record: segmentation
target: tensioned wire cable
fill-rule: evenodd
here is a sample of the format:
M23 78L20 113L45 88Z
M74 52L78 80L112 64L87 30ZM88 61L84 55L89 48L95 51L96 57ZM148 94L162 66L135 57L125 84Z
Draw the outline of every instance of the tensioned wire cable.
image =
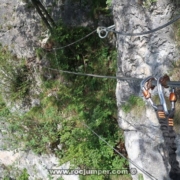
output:
M72 74L80 76L86 76L98 78L114 79L125 81L140 81L144 79L142 78L129 77L121 76L108 76L104 75L90 74L78 72L69 71L65 70L56 69L54 68L44 67L42 68L48 69L54 71L56 71L62 73ZM166 84L167 82L167 86L172 87L180 87L180 81L167 81ZM156 85L156 80L155 80L151 82L154 84L152 85Z
M50 68L47 69L55 70L60 72L72 74L79 75L89 76L103 78L107 78L107 77L112 79L116 79L120 78L122 80L133 80L131 79L137 80L141 80L140 78L124 77L107 76L98 75L90 74L79 73L70 71L61 70ZM130 159L127 158L128 161L129 159L129 163L130 162L142 172L152 179L156 179L156 178L137 165ZM97 136L102 140L110 147L118 153L120 155L125 158L124 155L118 152L117 152L118 151L114 149L116 148L114 148L109 144L94 131L90 128L87 129L91 129L91 132ZM58 68L59 66L57 58L56 50L54 51L55 53L55 58L57 62ZM87 124L86 126L88 126Z
M120 32L108 29L107 30L121 35L128 36L139 36L149 34L155 32L168 26L173 23L179 19L180 19L180 15L178 16L169 22L159 27L152 30L140 33L128 33ZM47 69L59 71L60 72L72 74L77 75L89 76L93 77L102 78L116 79L125 80L143 80L139 78L125 77L107 76L91 74L89 74L73 72L69 71L61 70L50 68ZM113 147L101 137L86 124L84 123L85 126L95 135L104 142L111 148L115 151L120 155L126 159L130 162L142 172L152 179L158 180L156 178L140 167L131 160L132 159L127 158ZM92 34L96 32L96 30L95 30L90 33L82 38L74 42L62 47L57 48L53 48L54 51L55 49L55 55L57 63L58 65L58 62L56 54L56 50L58 49L62 49L75 44L75 43L79 42L84 39L88 37Z
M163 25L151 30L139 33L128 33L116 31L111 29L106 28L105 27L106 31L113 32L120 35L127 36L140 36L150 34L160 30L172 24L178 20L179 18L180 20L180 15L179 15L174 18L174 19Z
M91 35L97 31L95 30L85 36L79 39L78 40L71 43L67 45L61 47L53 48L53 50L63 49L67 47L71 46L83 40Z
M61 70L52 68L44 67L45 68L51 70L60 72L64 73L77 75L82 76L86 76L100 78L114 79L125 80L135 80L133 81L138 80L142 80L142 78L125 77L111 76L101 75L93 74L89 74L77 72L74 72L65 70Z
M69 71L65 70L55 69L53 68L43 67L50 70L57 71L63 73L72 74L82 76L86 76L100 78L116 79L123 80L135 80L133 81L138 80L142 80L142 78L125 77L109 76L104 75L90 74L78 72ZM58 68L59 66L59 65L57 57L56 49L54 49L55 58L57 65Z
M84 76L88 76L102 78L118 79L123 80L143 80L139 78L125 77L108 76L107 76L92 74L88 74L75 72L63 70L60 70L52 68L48 68L46 69L54 70L59 72L71 74ZM90 131L103 141L110 147L115 151L121 156L125 158L130 162L137 168L142 172L152 179L157 180L156 178L142 168L140 167L130 159L125 157L124 155L119 152L107 142L102 138L94 131L86 124L85 123L86 128L87 126ZM57 58L56 50L54 51L55 53L55 57L57 64L58 68L59 66ZM132 124L126 121L128 123L133 127L136 129Z
M58 69L46 67L43 67L49 70L57 71L63 73L72 74L82 76L86 76L100 78L115 79L127 81L129 80L136 81L141 81L144 79L142 78L126 77L124 76L118 77L120 76L110 76L104 75L90 74L78 72L69 71L65 70ZM166 84L167 86L172 87L180 87L180 81L167 81ZM58 64L56 49L54 49L55 58L57 65L58 68L59 66L59 62ZM151 82L153 83L151 84L156 86L157 83L156 80L154 80Z
M134 80L132 81L139 80L143 80L140 78L124 77L109 76L99 75L93 74L89 74L74 72L71 71L59 70L58 69L43 67L50 70L57 71L62 73L75 74L73 75L86 76L100 78L107 78L112 79L127 80ZM138 131L140 130L136 129L136 127L129 122L124 119L123 120L125 121L136 130ZM150 138L148 135L147 136Z
M175 22L179 19L180 19L180 15L179 15L174 18L174 19L167 23L163 25L149 31L138 33L130 33L120 32L104 27L103 28L107 30L105 31L112 32L113 32L120 35L127 36L138 36L150 34L154 32L158 31L170 25ZM95 30L85 36L71 43L61 47L53 48L53 50L63 49L67 47L71 46L85 39L95 33L98 30Z
M104 142L112 149L122 157L126 159L127 160L138 169L143 173L147 175L150 179L155 180L159 180L157 179L152 175L142 168L129 158L126 158L125 156L112 146L100 136L93 130L85 123L83 121L84 126L85 126L96 136L102 141Z
M133 165L143 173L147 175L150 179L154 180L158 180L156 178L142 168L140 167L129 158L127 158L121 153L116 149L113 147L100 136L94 131L85 123L83 121L84 126L85 126L95 135L101 140L104 142L112 149L122 157L129 161Z
M85 123L83 123L87 128L88 126L88 129L100 139L106 143L107 145L121 156L126 159L130 162L138 169L145 174L150 178L153 180L157 180L156 178L149 173L139 166L133 161L131 159L127 158L117 150L113 147L107 142L102 138L94 131ZM84 73L79 73L68 71L64 71L60 70L60 72L72 74L79 75L85 75ZM105 76L97 75L89 74L85 74L89 76L95 77L99 77L101 78L103 77L107 77ZM59 66L59 65L57 57L56 50L54 50L55 58L58 68ZM110 76L111 78L115 79L118 77ZM51 70L57 70L52 68L51 68L47 68ZM125 80L127 80L126 76L125 79L123 78Z
M135 126L135 125L121 117L119 118L124 121L132 127L135 128L132 130L134 130L141 133L143 135L144 135L150 139L154 141L156 139L154 139L147 134L147 133L142 131ZM156 136L155 138L161 138L157 136ZM148 128L144 126L144 128L147 128L148 130ZM156 127L152 127L155 128L156 128ZM157 127L157 128L158 128L159 127Z
M92 74L88 74L84 73L76 72L69 71L56 69L52 68L44 67L44 68L55 71L63 73L72 74L80 76L85 76L89 77L87 76L91 77L100 78L115 79L123 80L127 81L128 80L139 81L143 79L139 78L125 77L107 76L103 75ZM124 119L123 120L125 121L136 130L138 131L140 130L136 129L136 127L129 122ZM54 51L55 53L55 57L57 64L58 68L59 66L59 64L57 58L56 50ZM150 138L148 135L147 136Z

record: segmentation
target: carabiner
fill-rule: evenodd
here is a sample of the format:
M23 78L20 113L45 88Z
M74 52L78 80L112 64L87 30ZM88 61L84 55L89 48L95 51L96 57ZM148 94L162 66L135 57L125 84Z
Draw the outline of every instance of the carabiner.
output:
M151 93L148 91L153 88L150 82L150 81L154 79L156 80L157 79L153 77L154 76L150 76L148 77L141 81L141 82L140 86L144 96L154 109L157 110L157 107L153 102L151 98ZM158 94L160 100L160 104L163 106L163 110L166 115L170 114L169 113L165 99L164 94L163 88L162 87L163 85L161 83L163 77L158 77L157 80L157 84ZM175 103L177 98L176 97L174 88L172 88L169 98L169 99L171 103L171 110L174 110L175 108Z
M171 91L169 98L169 99L171 103L171 110L174 110L175 108L175 103L177 99L175 92L175 88L172 88Z
M111 25L113 26L106 27L108 28L104 27L101 26L97 28L97 32L100 38L106 38L109 32L108 29L111 30L109 29L114 29L115 27L115 25ZM104 34L104 35L103 36L103 34Z
M168 111L166 103L164 96L164 94L161 83L160 82L161 77L160 77L158 78L157 79L157 83L158 93L160 100L160 102L163 106L164 112L167 116L169 112Z
M154 109L157 109L157 107L153 102L151 98L151 92L150 94L149 89L152 89L152 87L147 87L148 82L153 79L156 79L152 76L150 76L141 81L140 86L144 96Z

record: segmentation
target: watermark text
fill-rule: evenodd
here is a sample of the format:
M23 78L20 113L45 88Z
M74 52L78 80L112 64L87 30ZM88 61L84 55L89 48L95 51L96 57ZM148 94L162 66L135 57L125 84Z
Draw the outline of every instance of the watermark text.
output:
M138 171L134 168L130 168L132 169L120 169L108 170L104 170L88 169L50 169L48 170L51 175L123 175L130 174L135 175L137 172Z

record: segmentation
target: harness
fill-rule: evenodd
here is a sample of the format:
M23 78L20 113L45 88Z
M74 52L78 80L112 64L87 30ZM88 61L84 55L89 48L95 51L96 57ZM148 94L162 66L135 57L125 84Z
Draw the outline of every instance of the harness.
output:
M180 180L180 170L179 163L176 158L176 153L177 147L175 142L176 134L173 128L174 124L173 119L174 119L175 109L175 103L177 99L176 96L175 92L175 88L171 88L171 92L169 98L170 104L171 102L171 106L170 110L168 110L164 96L163 88L161 87L168 88L165 83L166 81L170 81L169 77L166 75L164 76L156 79L155 77L151 76L148 77L143 80L140 85L144 96L154 109L156 113L158 120L160 124L160 128L168 151L168 160L171 167L169 174L169 177L173 180ZM159 94L160 104L158 105L154 104L154 103L151 98L151 95L150 90L153 90L155 87L152 83L155 79L157 82L158 96Z

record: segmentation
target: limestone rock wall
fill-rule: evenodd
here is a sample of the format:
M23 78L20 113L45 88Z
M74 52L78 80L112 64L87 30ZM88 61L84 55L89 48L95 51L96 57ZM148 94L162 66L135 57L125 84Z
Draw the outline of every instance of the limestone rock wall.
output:
M48 60L45 55L41 59L37 58L36 49L42 45L43 39L47 39L50 35L47 29L43 23L39 15L33 6L31 0L11 0L7 2L6 0L0 0L0 44L8 49L12 54L15 58L24 59L26 63L32 67L32 73L31 78L34 82L33 86L30 93L36 96L41 92L40 86L42 82L40 76L40 70L39 65L43 66L48 64ZM88 17L89 9L82 7L80 8L79 2L73 4L71 0L50 1L52 0L44 0L41 1L44 6L52 16L56 23L62 21L66 24L70 25L83 26L91 25L94 23ZM36 98L33 98L33 96L27 99L20 99L14 103L9 99L9 95L4 94L5 100L10 110L13 112L23 113L28 111L32 107L36 105L40 101ZM49 73L46 73L47 78L51 78ZM12 63L18 64L18 62L14 62L10 59ZM0 81L2 84L2 78Z
M139 82L133 81L126 82L118 80L116 89L116 93L118 109L118 120L120 128L124 129L125 143L129 158L149 173L159 180L168 180L169 165L167 158L167 153L159 126L159 124L154 111L148 104L142 109L138 109L134 112L124 113L122 109L124 102L126 102L131 94L143 96L140 91ZM132 37L117 35L118 63L118 71L117 76L135 77L142 78L148 77L150 75L161 76L167 73L173 61L179 60L179 53L176 45L173 27L173 24L161 30L151 34L143 36L134 36ZM144 7L141 1L133 0L113 0L113 12L116 31L131 33L137 33L153 29L170 21L175 11L174 4L169 0L159 0L151 5ZM132 176L134 180L138 180L138 174L143 174L139 169L137 174ZM144 180L151 180L148 176L144 174ZM133 167L135 166L131 165L129 166Z

